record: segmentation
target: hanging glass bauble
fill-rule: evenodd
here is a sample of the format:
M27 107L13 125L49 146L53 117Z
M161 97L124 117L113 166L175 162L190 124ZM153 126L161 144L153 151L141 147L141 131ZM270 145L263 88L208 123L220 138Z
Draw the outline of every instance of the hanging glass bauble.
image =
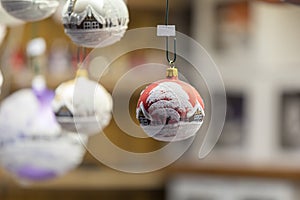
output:
M127 28L127 25L129 21L129 16L127 7L123 0L68 0L63 10L63 22L66 34L69 35L73 42L80 46L93 48L98 47L102 47L110 45L120 40L123 36Z
M141 94L137 105L136 116L140 123L140 125L149 136L157 140L167 142L184 140L194 136L201 126L203 122L204 114L204 104L202 99L198 92L190 85L178 79L178 73L176 68L169 68L167 71L167 78L150 84Z
M49 17L50 16L54 13L59 5L59 0L7 0L1 0L1 3L4 9L11 15L15 17L24 21L37 21L42 20Z
M5 11L2 6L0 2L0 24L3 24L7 26L16 26L21 24L24 23L24 22L12 16Z
M77 76L76 79L63 83L56 89L55 93L56 93L54 101L52 102L52 106L56 116L57 120L62 127L64 129L68 131L77 132L88 135L93 135L99 133L103 128L109 124L111 118L112 104L112 100L111 96L101 85L96 82L89 79L86 70L79 69L77 72Z
M0 73L0 95L1 93L3 82L3 76L1 70Z
M43 78L37 76L33 83L33 89L23 89L14 93L3 101L0 110L0 162L3 167L21 181L30 181L45 180L59 176L78 166L81 162L85 151L80 139L87 140L84 136L79 138L79 135L75 133L62 133L59 125L56 121L51 106L51 102L54 96L53 92L46 89Z

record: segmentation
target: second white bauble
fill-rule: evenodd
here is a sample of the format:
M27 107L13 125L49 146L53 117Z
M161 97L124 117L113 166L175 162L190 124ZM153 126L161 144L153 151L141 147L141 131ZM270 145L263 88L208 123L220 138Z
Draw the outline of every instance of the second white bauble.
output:
M129 21L129 16L127 7L123 0L68 0L65 5L63 11L63 22L66 34L70 37L73 42L80 46L93 48L104 47L112 44L120 40L123 36L127 28L127 25Z
M77 74L77 78L61 84L55 91L55 98L52 104L53 109L55 113L57 120L64 130L68 131L77 132L81 134L93 135L98 133L109 124L111 118L112 104L112 98L110 94L101 85L96 82L89 79L85 70L78 70Z

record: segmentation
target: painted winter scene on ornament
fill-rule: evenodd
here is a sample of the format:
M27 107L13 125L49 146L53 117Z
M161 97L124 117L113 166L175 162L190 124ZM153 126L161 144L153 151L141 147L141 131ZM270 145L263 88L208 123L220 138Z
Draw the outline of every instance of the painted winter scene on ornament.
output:
M98 133L108 125L111 119L112 103L112 98L110 94L105 90L105 88L96 82L89 79L86 70L78 70L76 78L67 82L63 83L56 89L55 93L55 97L52 103L52 107L55 113L57 121L61 125L64 130L74 132L78 132L82 134L89 135L94 135Z
M1 0L1 3L3 7L6 11L8 13L12 16L18 19L29 22L42 20L47 18L51 16L56 10L59 5L59 0L8 0Z
M68 0L65 5L63 9L63 23L65 32L71 39L74 43L80 46L92 48L98 48L107 46L112 44L120 40L123 36L128 27L127 27L129 20L129 15L127 7L123 0Z
M204 104L202 99L198 92L190 85L182 81L178 80L177 73L177 69L169 68L173 75L174 69L176 75L167 76L166 79L155 82L151 84L144 90L142 92L139 99L136 111L136 116L139 121L140 125L147 135L157 140L167 142L173 142L187 139L195 135L202 125L204 116Z
M37 76L33 82L33 88L19 90L8 97L1 103L0 112L0 165L21 183L28 183L34 181L39 181L48 180L60 176L77 167L81 163L85 153L85 149L83 144L87 143L87 137L81 137L76 133L70 133L62 132L60 126L56 121L51 106L51 102L54 96L53 92L45 88L44 79Z

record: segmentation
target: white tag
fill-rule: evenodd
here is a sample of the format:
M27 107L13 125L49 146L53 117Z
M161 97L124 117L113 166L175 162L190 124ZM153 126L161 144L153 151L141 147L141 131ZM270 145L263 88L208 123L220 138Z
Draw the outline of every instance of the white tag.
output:
M176 29L175 25L157 25L157 36L166 36L164 37L176 36Z

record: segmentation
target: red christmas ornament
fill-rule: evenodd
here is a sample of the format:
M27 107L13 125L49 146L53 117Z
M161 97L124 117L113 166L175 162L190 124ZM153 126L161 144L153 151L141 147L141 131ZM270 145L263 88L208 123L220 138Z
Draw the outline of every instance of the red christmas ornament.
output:
M157 140L167 142L184 140L194 136L201 126L203 122L204 115L204 104L201 97L194 87L178 79L178 73L176 68L167 68L167 78L150 84L144 91L142 91L137 105L136 116L140 123L140 125L149 136Z

